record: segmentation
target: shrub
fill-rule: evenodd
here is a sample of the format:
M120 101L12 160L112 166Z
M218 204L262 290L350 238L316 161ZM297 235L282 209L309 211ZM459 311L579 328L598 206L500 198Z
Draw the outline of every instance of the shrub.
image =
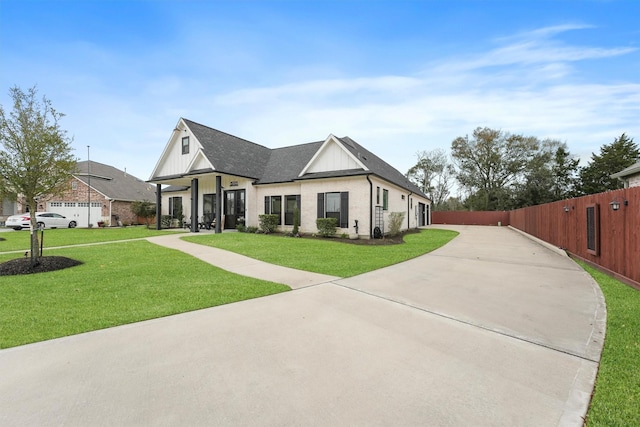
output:
M274 232L277 228L278 224L279 216L274 214L263 214L259 216L259 222L260 230L266 234Z
M298 236L299 234L300 214L299 208L296 206L294 209L293 228L292 233L294 236Z
M246 228L244 219L240 218L239 218L237 223L236 226L236 230L240 232L245 232L247 227Z
M336 234L337 220L336 218L317 218L316 223L318 230L318 234L324 237L330 237Z
M252 226L247 226L246 228L246 232L249 233L253 234L257 233L258 229L258 227Z
M150 219L156 216L156 205L148 201L133 201L131 205L131 210L137 217L141 217L145 219L147 227L148 229L150 226ZM161 224L165 229L164 223Z
M168 215L162 215L161 220L161 226L163 229L170 228L172 224L172 220L173 220L172 216Z
M389 215L389 236L393 237L400 234L400 230L404 219L405 213L403 212L391 212Z

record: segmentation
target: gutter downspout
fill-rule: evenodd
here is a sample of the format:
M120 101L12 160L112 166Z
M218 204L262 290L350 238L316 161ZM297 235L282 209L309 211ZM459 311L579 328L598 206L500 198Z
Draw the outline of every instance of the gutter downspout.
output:
M369 215L369 229L370 233L369 238L373 238L373 205L372 201L373 193L373 186L372 182L369 177L371 175L367 174L366 178L370 185L370 195L369 200L370 204Z
M411 210L410 212L411 199L410 199L412 194L415 194L411 191L410 190L407 200L407 218L408 222L407 223L407 230L411 229L410 228L410 218Z

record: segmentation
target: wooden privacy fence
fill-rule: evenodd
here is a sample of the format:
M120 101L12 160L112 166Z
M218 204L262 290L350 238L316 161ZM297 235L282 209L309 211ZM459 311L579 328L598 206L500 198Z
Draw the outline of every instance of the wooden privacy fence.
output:
M640 290L640 186L580 197L511 211L509 223L516 228L556 246L566 250L571 254L601 268Z
M432 214L432 224L448 224L471 225L509 225L510 217L510 211L434 211Z
M567 251L572 255L594 265L634 287L640 290L640 186L591 195L505 212L467 212L457 211L432 213L432 223L437 224L488 225L509 225ZM615 209L611 202L617 202Z

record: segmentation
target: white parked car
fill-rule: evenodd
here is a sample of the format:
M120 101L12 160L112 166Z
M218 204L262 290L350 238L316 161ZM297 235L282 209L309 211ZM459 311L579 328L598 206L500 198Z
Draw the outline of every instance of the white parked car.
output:
M50 212L36 212L37 223L40 228L73 228L77 226L77 222L67 218L59 214ZM5 227L12 228L15 230L19 230L30 227L30 213L24 213L26 214L15 215L8 217L5 223Z

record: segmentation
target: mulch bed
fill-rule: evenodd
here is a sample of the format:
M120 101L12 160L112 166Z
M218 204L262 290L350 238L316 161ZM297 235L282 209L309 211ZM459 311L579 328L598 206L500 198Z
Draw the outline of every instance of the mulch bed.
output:
M20 275L54 271L76 266L82 264L82 262L69 258L58 256L47 256L39 258L39 262L35 266L31 265L31 261L30 257L20 258L0 263L0 276Z
M392 245L404 243L404 236L411 234L417 233L420 231L412 229L413 230L407 230L393 237L386 236L380 239L355 239L343 238L335 236L333 237L324 237L317 235L305 234L301 236L301 238L308 239L316 239L333 241L359 245L373 245L377 246L384 245Z

